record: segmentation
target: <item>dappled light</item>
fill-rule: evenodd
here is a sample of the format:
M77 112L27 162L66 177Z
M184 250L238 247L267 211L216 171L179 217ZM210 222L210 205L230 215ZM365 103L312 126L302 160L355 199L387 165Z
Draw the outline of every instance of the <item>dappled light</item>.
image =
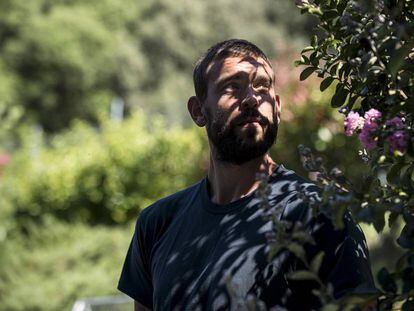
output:
M157 310L170 310L175 298L189 297L183 308L191 310L204 301L212 301L212 310L233 307L237 310L264 309L263 301L296 310L301 302L327 305L327 311L344 306L365 307L380 297L384 307L414 309L413 286L414 187L413 94L413 4L409 1L205 0L124 0L0 0L0 250L0 310L69 310L73 307L94 310L111 310L118 301L131 309L133 303L116 289L128 246L152 238L146 230L137 235L141 215L146 222L155 208L163 207L166 215L158 225L162 236L153 247L150 256L156 298L170 292L170 300L153 300ZM262 180L257 191L223 206L211 201L207 177L211 157L206 129L194 125L185 105L194 92L192 70L199 56L212 44L231 38L250 39L269 56L271 66L264 67L257 58L243 55L242 62L255 69L227 78L248 83L257 106L276 101L260 88L270 80L281 103L281 119L276 141L269 152L285 179ZM345 274L370 279L369 259L379 295L371 285L357 289L365 298L344 296L355 284L335 284L330 275ZM256 134L274 121L253 110L246 110L232 121L238 125L251 118L244 132ZM235 102L229 111L239 110L246 95L232 91L227 94ZM172 193L180 198L181 204L161 206ZM306 283L306 290L298 301L292 293ZM213 73L222 70L223 59L211 67ZM197 189L191 197L179 192L184 189ZM312 242L317 241L327 255L322 256ZM364 271L355 268L363 262ZM305 180L319 185L318 190ZM223 143L235 151L234 145Z

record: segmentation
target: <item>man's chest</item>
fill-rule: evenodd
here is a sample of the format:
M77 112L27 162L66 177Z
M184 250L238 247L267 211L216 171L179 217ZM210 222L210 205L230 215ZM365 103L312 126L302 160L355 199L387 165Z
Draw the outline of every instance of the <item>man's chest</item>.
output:
M171 227L155 245L151 255L151 262L152 278L154 289L154 304L167 309L171 306L177 306L186 307L200 305L217 309L229 303L229 286L231 294L242 298L253 289L266 285L266 279L279 272L267 260L267 245L265 235L265 231L269 229L270 224L266 223L258 213L252 212L244 215L238 214L207 218L202 215L194 215L171 224Z

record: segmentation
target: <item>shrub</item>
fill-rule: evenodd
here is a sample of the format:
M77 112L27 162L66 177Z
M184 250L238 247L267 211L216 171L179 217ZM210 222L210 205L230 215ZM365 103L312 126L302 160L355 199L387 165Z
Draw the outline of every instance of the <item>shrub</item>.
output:
M119 294L116 287L122 266L125 254L129 244L133 230L132 224L121 228L117 227L97 226L91 228L84 224L69 224L46 217L43 226L29 226L25 234L15 234L5 241L1 242L0 265L0 310L10 310L14 311L25 310L69 310L77 299L85 297L92 297Z
M308 148L301 147L300 152L305 161L305 167L316 174L323 190L321 202L314 204L316 208L331 217L337 226L341 226L341 220L345 209L350 208L356 221L372 224L379 234L384 229L386 215L389 227L394 231L402 221L403 227L397 240L402 254L396 262L393 271L383 268L378 272L377 278L383 292L377 295L370 294L360 289L356 291L357 297L346 297L340 301L334 301L328 292L319 292L318 295L329 310L338 310L344 308L353 308L358 309L367 307L371 300L377 300L377 307L381 310L396 308L411 310L414 305L413 284L414 266L414 223L413 200L414 189L413 160L414 154L413 125L414 83L413 66L414 3L409 1L374 1L370 0L358 1L349 0L341 1L301 0L296 2L303 12L319 17L318 29L320 33L312 39L311 45L303 49L301 58L296 64L308 66L300 75L302 81L315 72L322 79L319 90L324 91L335 81L336 87L330 105L346 115L344 124L347 136L357 134L363 149L360 153L371 170L366 176L363 184L355 186L337 168L329 171L322 165L322 161L313 155Z
M54 137L49 143L38 146L37 150L27 147L13 155L13 160L2 177L0 191L4 217L11 216L17 226L24 226L27 221L40 220L47 214L66 221L86 221L93 224L115 224L124 223L136 217L139 211L157 199L187 186L199 179L202 175L202 165L205 155L203 149L204 141L200 132L194 129L190 130L174 128L169 128L157 118L150 120L138 114L124 122L120 123L106 121L99 130L81 123L76 124L71 131Z

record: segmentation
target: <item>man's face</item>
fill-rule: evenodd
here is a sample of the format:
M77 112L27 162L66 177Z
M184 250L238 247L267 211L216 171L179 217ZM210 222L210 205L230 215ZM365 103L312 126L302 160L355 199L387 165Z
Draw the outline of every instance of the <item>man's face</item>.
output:
M207 121L207 133L218 160L239 165L265 154L275 141L278 127L278 113L280 108L279 99L275 94L274 85L274 72L264 59L247 56L233 56L213 62L208 71L208 80L207 97L203 103Z

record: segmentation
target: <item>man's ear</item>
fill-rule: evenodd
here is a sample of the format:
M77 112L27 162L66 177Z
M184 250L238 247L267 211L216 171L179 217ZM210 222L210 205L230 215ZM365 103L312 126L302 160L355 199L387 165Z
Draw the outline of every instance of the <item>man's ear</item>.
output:
M282 106L280 97L278 96L280 95L276 95L275 100L276 98L276 107L277 121L278 125L280 123L281 115L281 106Z
M194 122L200 127L202 127L206 125L206 120L203 111L202 103L200 101L197 96L191 96L188 101L187 106L189 112Z

